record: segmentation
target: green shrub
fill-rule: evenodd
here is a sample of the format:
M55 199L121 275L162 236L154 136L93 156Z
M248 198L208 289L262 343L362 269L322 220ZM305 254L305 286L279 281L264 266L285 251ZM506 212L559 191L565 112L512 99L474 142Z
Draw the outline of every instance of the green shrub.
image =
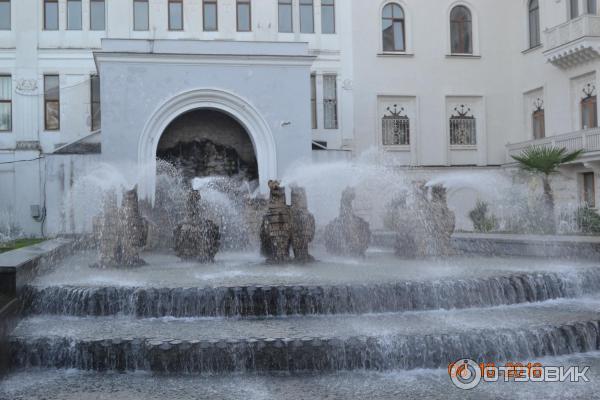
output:
M600 215L595 210L591 208L587 205L586 205L579 208L576 212L576 218L577 224L581 232L591 234L600 234Z
M488 215L488 203L478 200L474 209L469 212L469 217L473 223L474 229L478 232L490 232L498 228L498 222L497 218L493 215Z

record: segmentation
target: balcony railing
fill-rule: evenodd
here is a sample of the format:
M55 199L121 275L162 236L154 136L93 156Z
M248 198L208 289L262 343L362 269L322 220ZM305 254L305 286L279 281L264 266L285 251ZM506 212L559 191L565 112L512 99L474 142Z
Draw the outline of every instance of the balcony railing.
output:
M567 68L581 62L585 62L600 56L598 39L600 38L600 16L596 15L586 14L564 23L548 29L544 32L545 36L545 42L547 50L544 53L550 62L562 68Z
M600 127L586 130L574 132L566 134L553 136L541 139L528 141L507 145L507 149L509 157L513 155L518 155L524 150L529 147L535 146L550 147L556 147L565 148L569 151L583 150L584 153L600 151Z

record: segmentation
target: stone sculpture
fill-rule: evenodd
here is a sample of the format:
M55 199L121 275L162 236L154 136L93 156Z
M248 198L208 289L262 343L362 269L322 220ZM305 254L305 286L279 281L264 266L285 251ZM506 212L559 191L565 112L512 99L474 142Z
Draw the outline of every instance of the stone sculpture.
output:
M144 261L139 258L139 254L146 244L148 232L148 222L140 215L137 186L132 190L124 192L120 214L122 227L121 231L122 235L122 261L127 265L135 266L138 265L145 265Z
M369 225L366 221L354 214L352 204L355 197L355 193L354 189L349 187L343 191L341 200L340 215L327 225L325 229L325 242L326 248L330 253L339 255L360 256L364 256L371 240L371 233Z
M304 188L295 186L291 188L291 229L292 247L295 261L303 262L311 262L315 260L309 253L309 244L313 241L315 234L315 221L314 217L308 210L306 192Z
M406 206L395 211L394 229L396 233L396 239L395 250L397 255L410 258L415 257L440 256L452 254L451 238L455 225L455 215L448 207L446 199L446 190L442 185L428 186L423 182L416 182L414 190L413 201L410 207Z
M289 253L291 242L291 215L289 207L286 204L285 188L280 186L279 182L271 179L268 184L270 191L270 196L267 211L263 218L260 232L261 252L267 259L267 263L283 263L289 261Z
M414 221L416 218L414 211L408 209L408 192L401 192L393 199L389 206L388 215L388 227L396 233L395 244L395 251L397 255L409 258L416 257L417 253L415 238L416 239L415 225Z
M103 211L100 217L95 219L94 232L98 241L100 261L92 267L107 268L137 267L146 264L140 257L140 252L146 244L148 229L148 222L140 215L137 186L131 190L124 193L121 207L117 207L117 197L115 192L111 191L106 194L103 203Z
M99 254L99 262L92 266L101 267L106 267L116 265L117 261L120 257L119 218L118 212L117 195L115 191L110 191L104 194L102 203L103 205L102 213L94 219L94 236L97 241Z
M187 200L185 216L183 222L176 227L174 231L174 235L175 251L178 257L184 260L189 260L198 261L203 263L212 262L220 247L220 231L218 226L211 220L202 217L202 211L200 203L201 197L199 192L195 190L190 190Z
M431 216L433 232L431 232L433 239L437 246L436 255L447 255L452 253L451 238L455 228L455 215L449 208L447 204L447 189L441 185L436 185L431 187L431 199L429 212Z

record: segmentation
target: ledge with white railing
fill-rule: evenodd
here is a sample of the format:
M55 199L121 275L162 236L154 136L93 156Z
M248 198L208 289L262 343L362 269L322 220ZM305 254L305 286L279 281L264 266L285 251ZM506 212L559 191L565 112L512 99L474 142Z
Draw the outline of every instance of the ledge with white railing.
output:
M592 59L597 58L600 54L599 46L600 30L600 15L585 14L554 27L548 29L544 32L545 38L545 46L548 50L543 53L548 61L562 68L567 68Z
M600 128L594 128L560 135L552 136L541 139L527 141L507 145L507 150L509 158L513 155L518 155L524 150L529 147L537 146L548 147L556 147L565 148L569 151L583 150L585 152L583 153L600 151Z

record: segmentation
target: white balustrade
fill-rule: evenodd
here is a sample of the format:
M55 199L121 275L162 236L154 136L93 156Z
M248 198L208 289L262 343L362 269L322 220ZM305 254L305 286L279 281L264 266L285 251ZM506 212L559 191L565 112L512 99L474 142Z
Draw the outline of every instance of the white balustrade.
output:
M595 15L585 14L564 23L548 29L544 32L545 34L547 46L550 49L566 44L586 36L592 36L590 37L600 36L600 16Z
M586 152L600 151L600 128L595 128L591 129L585 130L559 135L553 136L541 139L522 142L507 145L508 156L518 155L524 150L530 147L540 146L543 147L563 147L570 151L582 150Z

